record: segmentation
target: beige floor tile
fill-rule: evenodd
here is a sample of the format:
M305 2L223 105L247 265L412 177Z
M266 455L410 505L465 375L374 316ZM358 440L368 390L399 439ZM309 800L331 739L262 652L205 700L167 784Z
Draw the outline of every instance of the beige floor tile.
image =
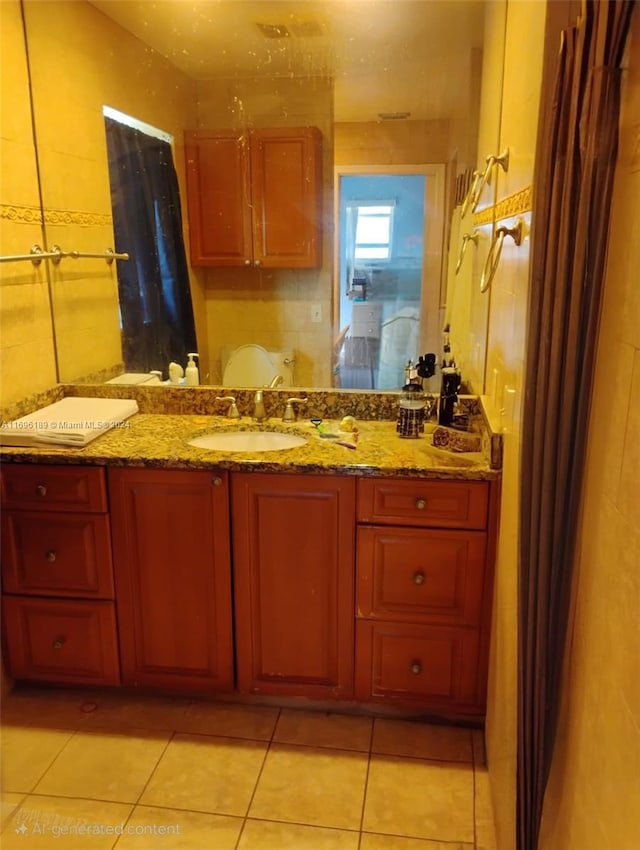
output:
M189 707L190 701L186 699L151 696L133 696L115 692L100 696L96 703L96 709L87 720L100 728L110 728L119 731L143 729L148 730L174 730L180 728L181 719Z
M118 802L136 802L167 744L170 736L168 732L151 732L144 730L133 730L126 734L107 731L78 732L69 742L62 753L36 786L36 792L40 794L53 794L72 797L80 797Z
M139 802L144 805L183 809L221 814L242 816L246 814L264 759L267 743L215 737L177 734L168 746Z
M273 738L275 742L311 746L353 750L369 752L372 722L371 718L320 712L313 712L293 710L282 710Z
M0 783L3 791L30 792L74 734L69 730L49 729L27 726L3 726L0 735L0 746L2 753L2 760L0 772Z
M450 842L443 842L394 836L367 833L363 833L360 846L360 850L474 850L474 845L470 843Z
M193 701L180 719L177 730L194 734L204 734L270 741L280 709L260 706L249 706L226 703L211 703L203 701Z
M359 829L365 785L368 755L340 750L299 747L272 744L250 810L250 817L346 829Z
M25 797L24 793L0 792L0 832L2 831L14 812L18 807Z
M160 850L204 850L209 847L213 850L234 850L244 821L240 818L194 812L138 806L134 810L123 835L118 841L117 850Z
M496 839L488 771L483 767L476 767L475 774L475 814L476 840L478 850L496 850Z
M375 718L371 753L400 756L406 756L434 760L469 762L473 761L471 729L428 724L421 722Z
M286 823L252 820L248 819L246 823L241 840L238 846L238 850L358 850L359 833L341 830Z
M131 805L79 799L30 795L16 812L2 835L2 850L85 850L111 850L117 840L118 830L122 830L132 809Z
M471 765L449 762L423 761L407 758L372 756L368 779L363 829L369 832L445 841L474 842L473 807L473 769Z
M42 728L73 729L82 728L92 721L91 712L85 710L97 705L98 696L93 691L69 690L57 690L38 688L18 688L3 698L0 714L3 726L15 723L19 725L35 725Z

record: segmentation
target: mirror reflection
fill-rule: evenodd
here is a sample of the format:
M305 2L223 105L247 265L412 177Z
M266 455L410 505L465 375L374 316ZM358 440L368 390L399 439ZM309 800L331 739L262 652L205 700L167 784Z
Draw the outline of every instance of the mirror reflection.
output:
M112 248L130 253L130 261L65 260L50 269L59 381L78 381L157 371L160 380L170 380L170 362L184 369L189 352L198 352L200 383L220 384L246 356L265 353L285 385L314 387L353 386L397 389L405 359L441 349L456 178L477 165L479 110L486 9L496 3L417 0L326 0L322 2L170 2L26 0L23 5L47 245L87 252ZM149 167L109 152L107 126L115 120L162 163L152 181ZM145 207L118 213L118 205L157 178L163 187ZM133 241L134 223L146 232L154 251L147 262ZM164 316L153 289L144 292L154 274L160 274ZM476 328L486 324L487 300L473 307ZM407 195L403 184L414 174L419 186ZM179 202L165 188L173 183ZM298 128L316 128L310 138Z

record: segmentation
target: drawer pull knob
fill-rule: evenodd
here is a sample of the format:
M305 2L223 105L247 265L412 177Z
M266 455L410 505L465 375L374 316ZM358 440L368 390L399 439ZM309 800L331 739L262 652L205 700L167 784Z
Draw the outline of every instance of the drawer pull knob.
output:
M417 499L415 505L416 509L420 510L424 510L426 507L426 501L423 499Z
M415 675L419 675L422 671L422 666L420 662L418 661L414 661L411 666L411 673Z
M414 583L417 585L423 585L425 581L425 577L426 578L424 573L420 571L419 571L415 573L414 578Z
M46 486L40 484L36 486L35 491L38 496L43 497L47 494L47 490Z
M212 481L214 486L221 486L222 482L222 478L218 476L217 476L212 479Z
M57 557L56 552L52 550L48 550L46 554L46 560L49 562L55 562Z
M65 638L59 638L55 640L54 640L52 645L55 650L59 650L63 647L65 642Z

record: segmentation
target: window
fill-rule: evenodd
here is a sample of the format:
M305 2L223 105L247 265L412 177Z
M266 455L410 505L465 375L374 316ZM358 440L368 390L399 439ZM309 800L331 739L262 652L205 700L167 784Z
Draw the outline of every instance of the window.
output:
M393 217L395 204L391 202L372 202L365 204L358 203L357 207L354 260L371 261L388 261L391 256L393 227Z

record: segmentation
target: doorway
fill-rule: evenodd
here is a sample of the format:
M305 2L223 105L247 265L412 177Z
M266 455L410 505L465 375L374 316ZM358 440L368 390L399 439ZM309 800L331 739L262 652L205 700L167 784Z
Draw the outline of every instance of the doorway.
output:
M344 388L395 390L403 385L404 368L409 360L415 362L420 354L439 351L444 303L442 288L442 257L444 206L444 165L388 166L339 166L335 173L336 225L334 276L334 385Z

